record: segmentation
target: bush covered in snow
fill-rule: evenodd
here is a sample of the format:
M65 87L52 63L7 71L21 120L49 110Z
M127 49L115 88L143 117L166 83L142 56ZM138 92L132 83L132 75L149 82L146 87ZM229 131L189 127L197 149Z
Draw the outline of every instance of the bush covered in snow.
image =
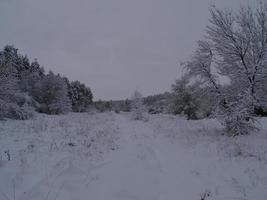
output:
M175 84L172 85L172 91L171 96L169 102L170 103L169 108L170 113L175 114L182 114L187 116L187 119L198 119L207 117L211 114L212 104L211 97L209 93L206 89L207 88L202 88L200 87L198 82L194 83L195 84L190 84L190 80L185 76L184 76L180 79L176 80Z
M135 120L145 120L146 117L145 112L146 111L145 107L143 103L143 98L142 94L138 91L136 89L133 94L131 100L131 106L132 118Z

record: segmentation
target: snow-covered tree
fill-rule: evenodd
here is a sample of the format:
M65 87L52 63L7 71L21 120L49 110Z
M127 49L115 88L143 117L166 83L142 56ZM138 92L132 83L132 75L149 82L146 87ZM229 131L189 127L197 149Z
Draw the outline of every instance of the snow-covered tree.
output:
M34 98L34 91L36 90L35 87L37 83L37 82L41 81L44 76L45 76L44 69L41 67L40 66L36 58L29 66L28 69L21 72L20 75L19 85L21 90L26 93L27 93Z
M197 119L201 118L206 117L210 114L211 110L211 98L206 88L203 88L199 87L199 83L198 82L194 83L190 83L190 81L187 76L184 76L177 80L176 80L175 84L172 85L172 93L170 97L170 99L169 112L175 114L183 114L187 116L187 119Z
M173 94L171 99L170 110L173 114L183 114L187 115L187 118L190 119L196 119L197 117L196 118L197 103L193 96L191 92L193 92L188 88L190 87L188 84L189 82L190 81L183 77L181 79L177 80L176 80L175 84L172 85L172 88Z
M75 81L68 84L68 94L72 104L72 110L75 112L83 112L88 111L88 110L92 104L93 96L90 88L86 87L85 84L83 84L78 81Z
M59 114L69 112L71 109L71 104L70 100L68 96L68 92L66 83L63 79L63 78L58 75L56 75L52 72L50 71L48 75L44 76L42 80L36 83L35 87L34 94L36 101L40 103L40 112L51 114Z
M143 97L141 93L139 91L135 90L132 96L131 101L131 108L132 116L134 120L144 120L145 116L145 108L143 102Z
M6 47L3 51L0 52L0 118L27 119L33 115L33 110L31 109L31 105L33 101L27 94L21 92L19 88L18 83L17 71L14 63L18 62L17 61L17 51L13 48Z
M184 64L190 74L198 78L205 84L211 88L216 98L216 109L221 117L223 123L227 128L230 122L235 124L233 136L242 132L238 128L244 130L247 124L247 130L251 130L252 125L255 120L253 117L254 110L263 103L266 96L262 92L262 88L266 87L267 67L267 3L260 3L258 9L254 10L250 7L242 7L237 13L230 10L220 10L215 7L210 8L211 15L210 24L207 28L206 40L198 42L198 48L190 61ZM230 83L228 87L222 87L218 77L227 77ZM228 118L234 118L237 120L228 120Z
M254 130L257 130L256 124L257 122L254 117L251 116L252 110L253 109L251 104L250 95L245 94L250 92L248 90L243 93L244 94L238 94L237 99L232 101L228 101L227 106L221 107L220 108L216 110L216 116L222 123L225 127L227 134L231 136L235 136L245 134L247 134Z
M46 75L43 67L41 67L36 58L31 64L27 56L24 56L18 53L18 49L8 44L0 53L0 106L1 118L6 117L20 119L26 119L32 111L34 109L41 112L52 114L57 114L69 111L72 105L73 110L79 112L87 110L89 105L92 103L92 93L90 89L83 84L77 81L70 83L67 78L63 78L59 75L55 75L51 72L47 75ZM69 99L69 98L71 98L71 103Z

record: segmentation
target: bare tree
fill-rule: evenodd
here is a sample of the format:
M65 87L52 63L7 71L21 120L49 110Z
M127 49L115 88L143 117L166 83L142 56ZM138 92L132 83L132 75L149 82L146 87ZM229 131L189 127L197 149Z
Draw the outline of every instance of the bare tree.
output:
M266 95L262 95L262 88L266 88L267 66L267 3L259 3L258 8L253 10L250 6L240 8L239 12L235 12L230 10L219 10L214 6L210 8L211 17L209 26L207 26L206 39L198 42L198 47L190 61L184 64L191 75L200 79L202 83L208 85L213 91L216 96L216 105L217 115L232 135L247 133L254 128L253 111L265 101ZM219 76L223 76L228 78L230 83L227 87L223 87L220 83Z

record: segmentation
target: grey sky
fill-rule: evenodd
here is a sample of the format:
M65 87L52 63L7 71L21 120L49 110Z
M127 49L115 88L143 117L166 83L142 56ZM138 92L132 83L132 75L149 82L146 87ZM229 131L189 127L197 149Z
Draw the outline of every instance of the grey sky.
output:
M0 0L0 47L9 44L14 44L23 54L27 54L31 59L38 58L39 62L46 68L67 76L72 80L79 80L90 86L96 99L117 99L129 97L134 89L139 89L145 95L155 94L169 90L170 86L181 73L178 63L184 61L190 56L195 46L195 42L203 36L205 27L208 22L209 15L208 10L210 4L215 3L220 7L237 7L242 3L248 2L248 0Z

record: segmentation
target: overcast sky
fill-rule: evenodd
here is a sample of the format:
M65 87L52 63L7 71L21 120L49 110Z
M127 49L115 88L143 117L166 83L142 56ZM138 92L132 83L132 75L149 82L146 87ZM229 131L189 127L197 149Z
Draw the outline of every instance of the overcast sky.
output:
M31 59L36 58L47 70L51 69L55 72L65 75L72 80L79 80L90 86L94 94L95 99L118 99L130 97L133 91L138 88L144 95L155 94L170 90L170 86L181 73L179 63L188 59L195 47L195 42L203 36L205 28L208 22L209 14L208 10L210 5L215 3L219 7L239 8L240 4L248 2L248 0L0 0L0 48L7 44L12 44L19 49L22 54L28 55Z

